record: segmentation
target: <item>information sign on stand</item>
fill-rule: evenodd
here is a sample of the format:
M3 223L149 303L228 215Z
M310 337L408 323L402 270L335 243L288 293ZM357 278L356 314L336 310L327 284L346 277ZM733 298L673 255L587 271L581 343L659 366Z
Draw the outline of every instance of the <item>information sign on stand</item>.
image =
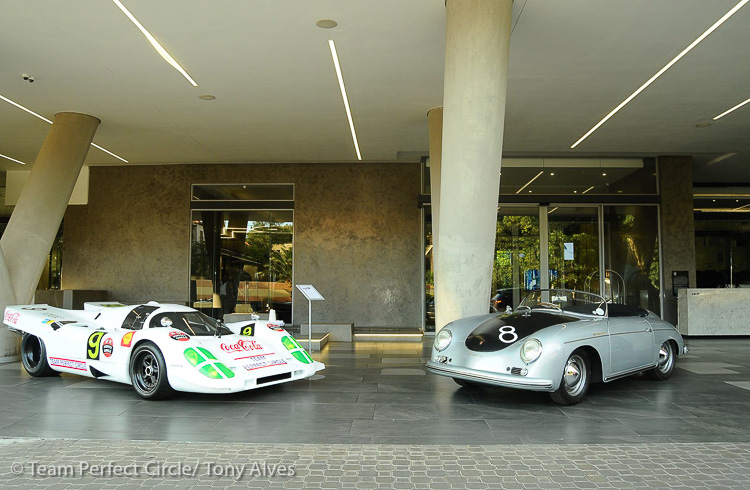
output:
M309 308L308 321L308 351L312 354L312 305L311 307L313 301L321 301L326 300L316 289L313 285L296 285L297 289L305 296L308 301Z

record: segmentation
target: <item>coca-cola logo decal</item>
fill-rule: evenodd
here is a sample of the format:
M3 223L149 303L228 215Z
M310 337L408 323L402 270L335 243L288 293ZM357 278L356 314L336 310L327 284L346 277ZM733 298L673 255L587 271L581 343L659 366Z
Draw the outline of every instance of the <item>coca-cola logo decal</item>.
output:
M224 351L230 353L248 351L261 350L264 348L254 340L240 340L233 344L228 344L222 343L219 347Z

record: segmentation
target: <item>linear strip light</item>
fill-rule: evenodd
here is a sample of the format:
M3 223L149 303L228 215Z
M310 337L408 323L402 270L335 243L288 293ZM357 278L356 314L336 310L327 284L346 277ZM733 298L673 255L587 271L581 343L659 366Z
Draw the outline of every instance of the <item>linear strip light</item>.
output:
M342 97L347 115L352 137L358 160L362 160L352 116L341 70L334 41L330 39L328 42L336 72Z
M594 190L594 186L592 186L582 192L582 194L584 194L592 190L593 188Z
M746 205L741 206L734 209L734 211L737 211L745 209L749 207L750 207L750 204L746 204Z
M0 99L40 119L50 124L54 122L29 109L4 96L0 95ZM100 150L126 163L130 163L127 160L115 154L96 144L92 142L91 145Z
M522 187L515 193L518 194L521 192L538 178L545 172L543 171L541 171L529 181Z
M728 110L718 115L713 118L714 121L717 120L734 111L749 103L750 103L750 98L748 98L748 99L735 106Z
M1 157L19 164L23 165L27 164L26 163L8 156L4 155L5 154L0 154L0 158Z
M199 86L183 68L166 50L154 37L119 0L112 0L115 4L131 21L142 33L161 57L179 72L195 87Z
M589 136L624 107L627 104L642 92L664 73L692 50L697 45L720 26L746 4L750 1L750 0L741 0L737 5L728 12L673 59L614 109L570 147L571 149L575 148Z
M725 154L720 156L706 163L706 167L720 162L728 158L730 158L738 154L736 153L727 153Z

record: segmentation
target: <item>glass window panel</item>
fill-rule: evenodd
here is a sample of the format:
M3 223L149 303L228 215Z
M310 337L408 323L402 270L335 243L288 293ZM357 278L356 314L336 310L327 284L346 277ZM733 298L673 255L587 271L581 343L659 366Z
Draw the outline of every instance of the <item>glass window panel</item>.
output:
M517 307L527 292L540 287L540 251L539 228L539 207L500 207L498 211L496 233L495 256L493 270L493 295L490 300L490 306L492 310L502 312L509 306L513 308Z
M599 294L600 289L599 268L599 242L598 207L563 207L549 206L548 211L549 251L549 283L551 288L563 288L572 289Z
M291 323L292 303L293 243L293 210L272 211L193 211L193 230L191 236L191 305L217 318L230 313L264 313L274 308L279 319Z
M605 296L607 301L641 307L660 314L660 285L657 206L604 206L605 286Z

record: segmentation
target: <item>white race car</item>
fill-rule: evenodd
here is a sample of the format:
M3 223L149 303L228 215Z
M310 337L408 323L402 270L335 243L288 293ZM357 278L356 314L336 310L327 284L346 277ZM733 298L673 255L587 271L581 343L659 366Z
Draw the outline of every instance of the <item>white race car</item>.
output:
M282 321L255 321L224 324L194 309L185 306L151 303L127 306L119 303L86 303L83 310L70 310L41 305L10 306L5 309L4 322L10 330L22 335L21 357L24 368L32 376L39 377L67 373L131 384L141 397L152 400L166 398L173 390L200 393L233 393L309 377L326 366L314 360L284 328Z

